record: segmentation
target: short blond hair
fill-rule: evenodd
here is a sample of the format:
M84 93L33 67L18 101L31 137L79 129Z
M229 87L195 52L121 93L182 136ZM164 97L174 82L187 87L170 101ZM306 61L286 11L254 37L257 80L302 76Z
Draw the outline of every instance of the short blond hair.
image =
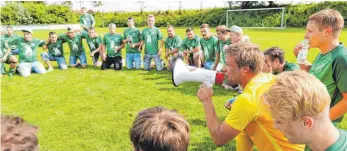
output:
M325 9L315 13L309 17L309 21L314 21L318 26L320 30L323 30L323 28L330 27L332 28L332 32L335 37L339 35L344 26L344 20L342 16L339 11L331 9Z
M189 141L189 134L190 128L188 122L179 114L175 110L170 110L160 106L144 109L137 116L130 131L131 140L135 147L137 151L153 151L151 150L160 151L167 151L165 150L174 151L185 151L188 149Z
M149 14L147 18L154 18L156 17L152 14Z
M285 120L292 120L294 121L304 116L315 117L325 109L330 103L330 96L327 90L325 85L319 80L312 75L306 72L301 70L291 71L281 73L276 79L275 84L271 86L269 90L263 95L264 102L266 106L268 106L273 117Z
M239 68L245 67L249 67L250 71L255 74L261 72L264 64L264 56L263 52L261 52L258 45L248 42L238 42L240 43L235 43L228 46L225 51L226 51L227 58L228 57L233 57Z

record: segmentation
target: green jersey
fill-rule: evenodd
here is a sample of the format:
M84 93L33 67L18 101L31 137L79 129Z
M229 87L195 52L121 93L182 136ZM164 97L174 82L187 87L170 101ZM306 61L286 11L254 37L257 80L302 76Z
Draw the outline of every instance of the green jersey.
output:
M309 73L313 74L316 78L320 79L321 82L326 86L331 98L331 102L330 107L332 107L338 103L343 98L342 93L346 93L347 91L347 50L343 45L339 45L329 52L325 54L318 54L310 69ZM343 118L343 116L333 121L335 124L340 122Z
M201 48L203 51L205 60L210 62L214 62L215 61L216 53L220 53L219 52L217 45L218 38L216 36L212 35L211 36L209 39L201 38L200 40Z
M138 51L139 47L139 46L132 48L131 49L130 44L135 43L139 43L141 40L141 33L139 29L137 28L127 28L124 30L123 37L124 39L129 38L130 38L131 42L128 42L126 45L126 53L141 53Z
M82 31L82 35L84 39L85 38L91 53L93 51L100 47L102 43L102 41L101 36L98 36L93 38L89 36L88 32L84 31Z
M347 132L343 130L339 129L338 128L340 136L339 137L337 141L326 149L325 151L346 151L347 149ZM312 151L311 149L306 146L305 149L305 151Z
M0 58L1 58L6 54L7 50L7 48L5 44L5 39L1 38L0 41L1 39L0 48Z
M179 50L180 50L181 44L181 38L177 35L172 36L174 37L167 37L164 43L165 43L165 49L169 49L167 50L172 51L177 48Z
M74 37L72 38L71 38L66 34L59 35L58 39L66 41L68 43L70 50L70 56L77 56L81 55L82 52L84 52L84 48L82 42L82 38L83 38L81 33L76 33Z
M293 63L289 63L286 61L284 66L283 69L283 73L285 71L289 71L300 70L300 68L297 64ZM273 72L274 75L278 75L280 73L276 71L277 72Z
M87 27L87 28L92 26L95 21L93 15L87 13L87 14L81 16L79 20L81 25L83 25Z
M19 36L15 34L14 34L11 36L10 36L7 34L3 35L1 38L2 40L3 38L5 42L12 41L14 39L18 38ZM12 50L18 49L17 48L17 46L15 45L9 45L11 49Z
M159 50L158 43L158 41L163 39L163 38L162 34L158 28L154 27L152 28L145 28L142 32L142 40L144 40L145 48L145 54L151 54L149 55L157 54Z
M116 54L115 52L116 48L120 47L122 45L123 37L119 34L114 34L108 33L104 36L103 43L106 46L107 56L113 57L117 56L121 56L121 50L119 50Z
M8 41L8 45L17 45L17 46L19 50L19 61L22 62L33 62L37 61L37 49L38 47L42 47L45 43L45 41L35 38L30 41L25 41L23 37L18 37L14 39L13 39L10 41Z
M59 40L55 43L49 43L47 44L48 52L53 56L57 57L64 56L63 43L65 41L61 40Z
M219 63L224 64L226 63L226 59L224 47L229 45L231 44L231 40L229 37L226 41L218 40L217 45L217 47L220 53L220 59Z

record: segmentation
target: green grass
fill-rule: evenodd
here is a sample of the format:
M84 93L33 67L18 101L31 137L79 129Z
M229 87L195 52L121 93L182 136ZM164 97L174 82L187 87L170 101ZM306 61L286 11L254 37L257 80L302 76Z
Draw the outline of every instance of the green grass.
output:
M234 141L225 146L217 148L212 142L206 126L204 112L201 104L196 95L200 83L185 83L176 88L172 85L170 72L166 71L162 72L135 70L112 71L114 70L101 71L92 67L85 69L70 69L63 71L57 69L57 63L52 63L56 69L52 72L42 75L34 74L27 78L23 78L17 75L10 79L6 76L1 78L1 113L21 116L26 120L40 128L39 135L40 150L62 151L103 150L131 150L131 143L129 139L129 130L138 111L150 107L161 105L171 109L175 109L187 119L191 126L191 138L189 150L194 151L225 150L235 150ZM283 30L263 29L251 29L243 31L252 38L250 39L255 43L259 44L262 50L272 46L278 46L286 50L286 59L291 62L295 61L292 51L295 45L303 39L304 29L287 29ZM226 100L236 95L234 92L225 90L215 85L213 99L218 116L222 121L229 112L223 107ZM47 39L48 31L35 31L33 36L42 39ZM309 56L309 61L313 60L318 51L313 49ZM176 28L176 32L183 38L185 28ZM347 31L343 30L341 40L346 45ZM339 124L340 128L347 129L347 122L346 118ZM69 55L67 44L64 44L67 60ZM107 28L97 30L101 33L107 33ZM165 28L161 28L162 32L166 38ZM117 29L121 33L124 29ZM60 29L57 33L64 33ZM88 64L92 59L88 57ZM200 33L196 27L196 33Z

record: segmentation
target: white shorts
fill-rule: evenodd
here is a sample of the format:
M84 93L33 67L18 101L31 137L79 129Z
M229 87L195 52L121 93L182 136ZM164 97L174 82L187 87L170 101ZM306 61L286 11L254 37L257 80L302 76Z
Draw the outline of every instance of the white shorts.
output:
M26 77L30 76L31 75L31 71L33 71L39 74L42 74L46 73L46 69L44 67L39 61L36 61L31 63L29 62L23 62L19 63L18 67L18 71L21 76Z

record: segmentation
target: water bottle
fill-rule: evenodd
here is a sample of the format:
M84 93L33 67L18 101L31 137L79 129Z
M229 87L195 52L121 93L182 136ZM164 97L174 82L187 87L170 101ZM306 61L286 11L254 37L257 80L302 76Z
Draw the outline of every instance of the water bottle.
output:
M304 64L307 58L308 51L309 45L309 41L305 39L305 41L304 39L301 43L303 46L301 50L299 52L297 58L297 63L300 64Z

